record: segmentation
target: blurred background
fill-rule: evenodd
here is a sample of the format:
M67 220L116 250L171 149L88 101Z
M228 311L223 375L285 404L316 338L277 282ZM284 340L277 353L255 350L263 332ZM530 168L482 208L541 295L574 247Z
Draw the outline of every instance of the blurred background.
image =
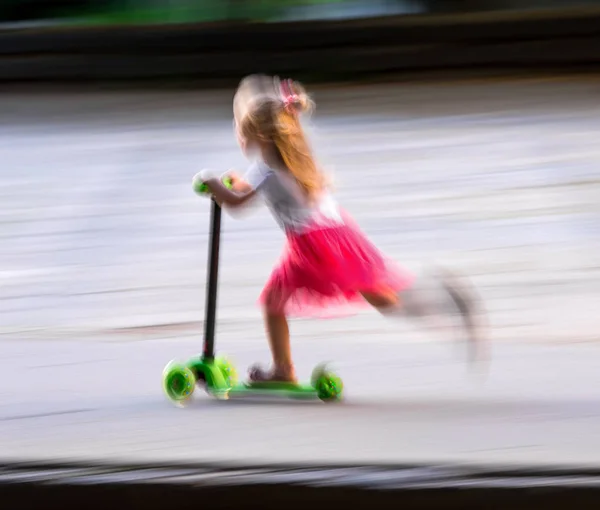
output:
M317 19L337 19L409 14L434 14L479 12L505 10L533 10L541 8L555 8L598 5L598 0L3 0L0 6L0 22L5 23L16 23L64 25L139 24L206 22L238 20L270 22Z
M600 1L565 0L0 0L0 417L0 459L192 461L450 463L576 465L600 465L598 343L600 275L600 81L598 77ZM318 361L334 359L348 391L349 406L336 409L289 405L214 406L201 394L198 405L176 413L161 395L161 372L171 358L185 359L201 349L210 204L191 193L191 177L202 168L245 170L246 164L232 133L232 99L238 79L250 71L302 78L318 108L306 125L320 160L334 176L338 198L383 252L415 272L439 262L465 273L478 288L491 322L492 364L486 378L472 378L466 370L464 344L436 337L413 324L384 321L371 310L344 320L293 322L292 331L298 373L305 379ZM269 359L257 297L281 251L283 236L264 207L243 220L224 218L217 349L233 357L242 375L249 364ZM226 441L197 441L215 434L216 423ZM334 434L318 431L324 422Z

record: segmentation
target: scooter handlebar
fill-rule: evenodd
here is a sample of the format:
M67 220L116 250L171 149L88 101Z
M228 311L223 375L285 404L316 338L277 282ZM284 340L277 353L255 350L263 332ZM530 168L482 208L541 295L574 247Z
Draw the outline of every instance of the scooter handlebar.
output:
M208 186L204 181L213 176L208 175L201 175L202 171L201 173L194 176L193 183L193 188L196 193L202 195L206 195L210 194L210 190ZM229 189L233 189L233 179L227 175L222 177L221 178L221 183Z

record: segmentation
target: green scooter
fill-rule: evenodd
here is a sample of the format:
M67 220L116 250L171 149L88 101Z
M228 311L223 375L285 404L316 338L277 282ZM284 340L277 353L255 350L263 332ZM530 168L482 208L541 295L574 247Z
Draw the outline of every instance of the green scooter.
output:
M227 358L215 355L215 338L221 219L222 210L217 202L211 198L211 225L209 243L208 285L207 289L202 354L183 362L171 361L163 370L163 388L168 398L180 407L191 401L196 386L203 386L208 394L220 400L226 400L230 398L249 396L255 397L270 396L293 399L319 399L324 402L334 402L342 400L343 384L341 378L328 369L325 364L318 365L313 371L310 383L255 382L239 382L235 368ZM201 195L210 196L209 188L202 182L194 182L194 191ZM224 177L223 182L228 188L232 187L232 180Z

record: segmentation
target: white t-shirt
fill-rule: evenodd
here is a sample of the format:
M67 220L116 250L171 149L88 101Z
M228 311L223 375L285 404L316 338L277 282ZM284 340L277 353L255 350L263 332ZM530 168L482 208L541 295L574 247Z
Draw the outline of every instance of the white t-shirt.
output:
M258 161L250 166L244 177L245 181L262 195L277 222L284 231L299 233L313 229L324 228L343 223L337 203L329 193L323 194L318 203L309 204L299 185L291 174L268 167L264 162Z

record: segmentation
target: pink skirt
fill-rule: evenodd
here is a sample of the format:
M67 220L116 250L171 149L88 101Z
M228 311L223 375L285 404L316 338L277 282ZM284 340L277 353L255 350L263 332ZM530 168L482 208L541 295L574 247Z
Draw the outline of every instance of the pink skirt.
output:
M413 276L386 259L366 237L348 215L344 215L344 223L322 228L315 228L301 234L288 234L283 256L273 271L259 299L260 303L272 312L282 312L289 316L335 317L354 314L368 304L361 293L373 293L394 291L399 292L412 285Z

